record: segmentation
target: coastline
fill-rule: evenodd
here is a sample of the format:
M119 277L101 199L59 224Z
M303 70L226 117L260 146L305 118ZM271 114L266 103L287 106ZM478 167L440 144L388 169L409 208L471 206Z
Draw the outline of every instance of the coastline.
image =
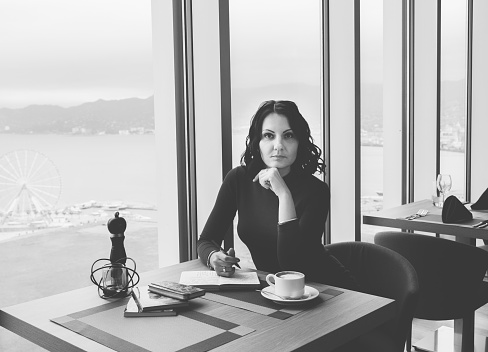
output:
M106 226L106 221L100 221L69 228L53 228L38 230L5 239L0 242L0 264L4 269L0 275L0 280L7 289L0 298L0 307L10 306L54 294L92 285L89 277L90 273L90 268L94 261L101 258L109 258L111 247L110 234ZM133 258L137 263L137 272L143 272L158 268L158 231L156 222L144 221L136 221L128 219L124 242L127 256ZM21 291L11 289L15 287L24 287ZM93 286L93 293L96 294L96 287Z
M114 212L119 212L121 216L125 218L129 224L147 223L151 223L151 226L157 226L156 213L156 207L150 205L138 204L126 205L119 202L105 202L99 203L92 201L69 207L46 214L44 217L40 216L30 219L19 219L22 221L10 221L0 227L0 243L15 240L32 236L37 236L51 233L59 231L67 232L71 232L106 224L109 219L114 216Z

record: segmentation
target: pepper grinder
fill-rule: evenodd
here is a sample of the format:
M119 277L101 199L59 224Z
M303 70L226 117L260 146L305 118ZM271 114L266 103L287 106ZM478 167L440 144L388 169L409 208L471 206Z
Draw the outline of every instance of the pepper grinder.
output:
M123 217L119 217L119 212L115 212L114 217L107 222L108 229L111 234L110 238L112 243L110 258L111 265L103 272L103 291L105 296L110 297L125 297L128 293L128 274L125 265L127 259L124 245L125 235L124 235L127 225L125 220Z

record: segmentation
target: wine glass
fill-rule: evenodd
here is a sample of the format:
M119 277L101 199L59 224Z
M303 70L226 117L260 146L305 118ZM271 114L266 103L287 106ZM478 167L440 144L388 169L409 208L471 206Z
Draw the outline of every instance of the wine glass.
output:
M441 204L443 205L445 198L445 194L451 189L452 183L451 175L447 174L439 174L437 177L436 185L437 183L437 188L442 195L442 202Z

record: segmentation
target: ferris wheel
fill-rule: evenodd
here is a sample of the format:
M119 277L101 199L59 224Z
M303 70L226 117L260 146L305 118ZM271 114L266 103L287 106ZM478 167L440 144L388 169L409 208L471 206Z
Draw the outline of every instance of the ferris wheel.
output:
M40 215L44 216L53 210L61 194L61 177L56 166L48 157L41 153L29 150L17 150L7 153L0 157L0 210L4 215L1 215L0 223L3 223L8 217L23 216L36 216Z

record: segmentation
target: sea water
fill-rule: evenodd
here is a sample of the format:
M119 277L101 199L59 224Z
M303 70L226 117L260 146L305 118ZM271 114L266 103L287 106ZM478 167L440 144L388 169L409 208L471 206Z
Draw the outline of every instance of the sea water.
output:
M61 193L56 207L60 208L93 200L103 202L112 201L116 202L141 203L149 205L156 205L156 192L158 186L155 163L156 157L155 136L151 134L139 135L80 135L30 134L24 135L0 134L0 172L1 172L2 155L27 149L38 152L47 157L58 170L62 181ZM361 197L377 197L383 190L383 147L361 146L362 167L361 179ZM464 178L463 171L464 154L450 151L442 151L441 156L443 172L452 174L454 192L456 185L462 188ZM234 135L233 165L238 165L240 155L244 149L245 133L238 133Z
M157 180L155 162L156 158L155 135L75 135L37 134L25 135L3 134L0 137L0 176L2 163L7 161L1 157L8 153L16 153L26 149L37 152L48 158L57 169L61 179L61 192L55 208L60 208L94 200L98 202L129 202L156 205L156 196Z

